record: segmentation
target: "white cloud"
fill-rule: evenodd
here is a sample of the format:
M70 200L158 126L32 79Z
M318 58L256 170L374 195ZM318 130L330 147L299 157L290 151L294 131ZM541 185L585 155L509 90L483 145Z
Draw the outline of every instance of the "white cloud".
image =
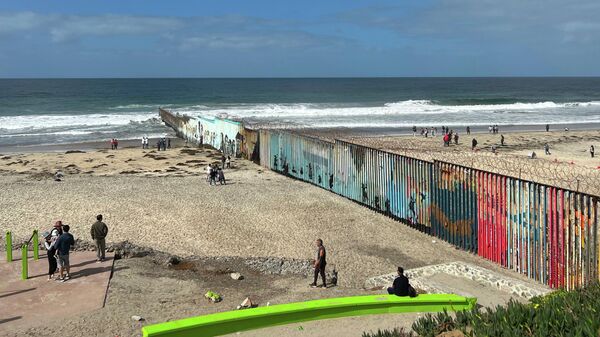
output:
M52 16L42 16L35 13L29 12L20 12L18 13L0 13L0 34L5 33L9 33L32 30L45 24L49 21L52 20Z
M172 18L148 17L121 16L113 15L103 15L101 16L70 16L61 18L60 22L55 22L54 27L50 31L53 41L60 42L76 38L87 36L135 35L143 35L167 32L181 28L183 24L180 20Z

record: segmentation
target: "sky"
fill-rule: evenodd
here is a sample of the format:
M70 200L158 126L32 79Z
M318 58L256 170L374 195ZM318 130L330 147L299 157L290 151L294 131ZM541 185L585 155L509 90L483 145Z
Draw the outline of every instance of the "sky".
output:
M0 78L109 77L363 77L396 76L600 76L600 0L436 0L354 1L350 0L302 1L223 0L215 1L169 0L64 0L58 1L0 0Z

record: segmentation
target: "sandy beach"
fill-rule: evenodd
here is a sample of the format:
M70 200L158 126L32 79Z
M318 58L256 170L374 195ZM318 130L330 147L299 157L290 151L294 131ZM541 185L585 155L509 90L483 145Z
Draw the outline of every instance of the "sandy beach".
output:
M322 237L328 250L329 264L340 272L340 284L334 290L311 293L306 276L294 275L251 284L243 289L218 288L226 274L208 277L173 274L169 271L154 271L168 286L159 294L138 289L136 284L148 279L147 266L159 263L145 259L118 260L116 266L128 266L129 271L115 273L106 308L101 310L96 318L77 317L65 319L61 324L69 324L74 335L93 335L93 328L110 321L114 332L127 331L120 335L136 335L140 326L131 325L128 316L145 312L153 322L230 309L244 292L257 294L261 300L279 303L324 297L364 294L363 284L367 278L392 272L399 264L408 269L460 261L483 267L500 275L516 278L531 284L535 282L474 255L459 250L450 245L320 188L276 174L246 160L233 159L233 168L225 170L228 185L208 186L204 171L207 164L220 162L220 154L213 149L188 147L178 139L168 151L143 150L134 142L122 144L124 148L114 151L101 144L96 149L68 150L53 148L52 152L30 153L7 153L0 155L0 184L4 192L0 196L0 223L15 234L17 243L28 238L33 229L46 230L58 219L71 226L75 238L89 241L89 229L97 213L103 214L110 229L108 242L115 243L124 241L170 254L208 258L234 257L242 259L262 257L273 257L308 261L314 254L313 241ZM585 159L584 145L599 138L599 132L583 131L567 133L514 133L506 135L507 146L500 149L498 155L492 155L483 150L473 154L463 141L449 148L440 147L440 137L426 139L409 136L382 138L360 137L351 140L393 151L427 157L457 158L479 156L492 159L524 157L523 153L550 139L555 139L552 155L564 162L569 155L581 162L567 167L593 170L595 162ZM174 301L185 296L184 291L197 297L206 286L228 294L228 306L192 308L199 305L198 300ZM356 332L387 326L409 326L413 316L409 319L363 320ZM498 136L476 134L482 147L491 145ZM16 330L17 334L39 335L42 331L36 328ZM144 295L139 301L127 301L130 290ZM65 173L63 181L53 181L52 176L57 169ZM268 330L267 335L279 335L286 329ZM44 331L59 331L52 324ZM534 162L552 162L543 157ZM579 144L581 150L575 151L573 144ZM89 327L83 330L77 329L81 324ZM214 262L205 262L200 269ZM164 302L172 303L165 309Z

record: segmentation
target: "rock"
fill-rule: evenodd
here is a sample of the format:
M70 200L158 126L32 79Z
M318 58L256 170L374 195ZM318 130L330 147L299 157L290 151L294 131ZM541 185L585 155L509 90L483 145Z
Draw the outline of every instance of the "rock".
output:
M169 256L165 263L168 266L177 265L181 262L181 258L177 256L173 255L171 256Z
M230 277L235 280L243 280L244 278L244 276L237 272L235 272L230 274Z
M131 319L135 321L143 321L145 320L142 316L134 315L130 317L132 318Z

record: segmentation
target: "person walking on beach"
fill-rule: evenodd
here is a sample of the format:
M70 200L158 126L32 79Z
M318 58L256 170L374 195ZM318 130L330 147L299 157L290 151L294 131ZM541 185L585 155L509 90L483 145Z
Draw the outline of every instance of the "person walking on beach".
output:
M500 142L501 142L501 146L504 146L505 144L505 139L503 135L501 135Z
M550 126L549 124L546 124L545 128L546 132L549 132Z
M450 142L450 138L449 134L445 134L443 137L443 139L444 147L448 147Z
M171 139L169 138L167 138L167 148L170 149L171 149Z
M223 169L225 168L226 158L223 154L221 157L222 170Z
M96 217L97 221L92 225L91 230L91 237L95 244L96 248L97 262L103 262L105 259L105 239L108 233L108 227L103 221L102 223L103 217L101 214Z
M47 256L49 269L48 270L48 280L52 280L53 276L57 269L57 261L55 256L56 250L55 244L58 237L58 233L53 230L54 231L50 232L44 232L43 234L44 242L44 246L47 251ZM56 233L56 235L52 235L52 232Z
M161 143L160 139L159 139L156 144L157 144L157 151L160 151L161 147Z
M455 145L458 145L459 137L458 133L455 133L454 135L454 139Z
M490 134L491 132L492 134L493 128L493 126L491 125L489 125L488 129Z
M550 151L550 147L548 143L545 143L544 148L546 156L547 155L551 155Z
M590 148L590 152L591 158L594 158L595 152L595 150L594 145L591 145Z
M71 226L65 225L63 227L63 232L57 240L55 244L56 248L57 263L59 268L59 278L57 278L57 281L61 281L63 282L70 279L70 271L69 254L71 246L75 244L74 237L69 232Z
M472 151L475 151L476 147L478 143L476 139L474 137L472 140Z
M166 151L166 148L167 146L165 137L164 136L161 140L162 146L162 150L165 151Z
M413 137L415 137L416 136L417 128L418 127L414 126L412 128L413 133Z
M468 127L467 125L466 130L467 135L471 135L470 134L471 131L469 125Z
M115 139L113 138L112 137L110 141L111 149L112 150L114 150L114 143Z
M321 239L317 239L315 242L316 247L316 251L314 263L314 276L313 283L310 284L311 287L316 288L317 286L317 279L320 274L323 282L322 287L327 288L325 272L326 264L326 250Z
M218 174L217 169L218 166L216 164L211 168L210 172L210 176L209 185L217 185L216 179Z
M226 181L224 176L224 172L220 167L217 171L217 176L218 182L222 185L226 184Z
M227 156L226 162L226 166L227 168L231 168L231 157L229 156Z

